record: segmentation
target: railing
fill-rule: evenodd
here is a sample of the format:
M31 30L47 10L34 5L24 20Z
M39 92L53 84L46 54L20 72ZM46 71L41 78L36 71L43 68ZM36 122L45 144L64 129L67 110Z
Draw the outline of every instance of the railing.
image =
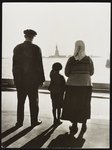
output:
M108 93L110 92L110 85L106 83L93 83L93 87L92 88L93 92ZM4 91L11 90L11 89L15 89L16 91L15 83L14 85L14 80L12 79L2 79L2 86L1 84L2 89L0 90ZM44 86L40 86L39 89L47 90L50 83L50 81L45 81L45 82Z

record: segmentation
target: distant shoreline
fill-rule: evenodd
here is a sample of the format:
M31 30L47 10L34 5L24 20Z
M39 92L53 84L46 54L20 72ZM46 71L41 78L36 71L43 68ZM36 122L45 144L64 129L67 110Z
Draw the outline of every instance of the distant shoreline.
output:
M59 57L53 56L42 56L42 58L68 58L72 56L73 55L66 56L62 56L60 55ZM88 55L92 58L103 58L105 56L98 56ZM2 59L8 59L13 57L2 57ZM107 57L107 59L108 59L108 58Z
M68 58L72 56L72 55L65 56L61 55L63 56L60 55L59 57L53 56L42 56L42 58ZM100 56L88 55L92 58L104 58L104 56ZM12 59L12 57L2 57L2 59ZM108 57L107 58L108 60Z
M100 58L98 57L94 58L93 59L95 71L94 76L92 76L92 81L95 82L106 83L110 83L110 66L108 69L106 66L106 62L108 58L106 56L105 58L101 57ZM64 69L67 61L68 60L67 56L66 58L55 57L55 58L44 57L46 58L43 57L43 62L45 74L46 80L49 80L49 74L51 70L52 66L53 63L56 62L60 62L62 64L63 68L61 72L65 77L67 79L64 73ZM13 78L12 73L12 57L3 57L2 61L1 65L2 63L2 78Z

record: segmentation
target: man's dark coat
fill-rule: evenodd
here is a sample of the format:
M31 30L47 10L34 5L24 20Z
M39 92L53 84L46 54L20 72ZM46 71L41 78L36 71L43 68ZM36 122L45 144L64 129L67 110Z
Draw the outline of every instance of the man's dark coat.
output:
M12 68L14 79L15 84L17 88L18 89L23 87L23 88L27 87L27 88L31 87L32 88L37 88L41 83L45 81L43 66L42 59L41 50L37 45L30 43L32 42L26 41L18 45L14 48L13 55L13 68Z

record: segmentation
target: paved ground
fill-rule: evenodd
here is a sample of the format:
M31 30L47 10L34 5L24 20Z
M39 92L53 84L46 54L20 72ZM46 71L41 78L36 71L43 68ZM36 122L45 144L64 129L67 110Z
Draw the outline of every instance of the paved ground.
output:
M79 130L77 134L76 134L74 138L71 138L69 134L69 125L71 125L72 124L68 121L62 121L63 123L57 126L52 126L52 111L50 95L44 91L40 90L39 95L39 104L40 108L39 117L42 121L42 124L32 129L28 126L30 126L29 106L28 98L26 99L25 110L25 116L24 125L20 128L15 128L14 125L16 121L16 110L17 104L16 91L6 92L2 92L2 137L1 135L2 140L1 140L3 147L8 148L62 148L109 148L109 130L109 110L110 106L109 99L109 94L99 93L93 93L92 97L91 106L91 114L92 112L91 119L87 121L89 122L87 124L88 128L82 139L78 139L79 131L80 133L81 124L78 124Z

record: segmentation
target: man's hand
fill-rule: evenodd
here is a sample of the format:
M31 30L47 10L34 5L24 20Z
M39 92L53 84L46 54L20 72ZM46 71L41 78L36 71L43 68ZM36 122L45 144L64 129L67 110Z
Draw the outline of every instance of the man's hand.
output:
M42 87L43 85L43 81L42 84L41 82L39 86Z
M39 85L42 87L45 87L45 82L43 82Z

